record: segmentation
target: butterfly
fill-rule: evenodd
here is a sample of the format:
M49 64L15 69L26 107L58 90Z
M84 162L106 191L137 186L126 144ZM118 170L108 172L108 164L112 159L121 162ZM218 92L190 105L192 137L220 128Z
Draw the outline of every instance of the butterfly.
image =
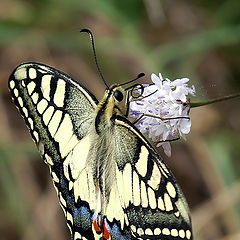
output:
M106 89L104 96L100 101L85 87L66 74L58 70L40 63L29 62L19 65L9 77L9 88L15 104L19 110L43 159L48 166L58 195L60 204L64 212L73 240L84 239L124 240L129 239L160 239L164 240L193 239L191 221L188 207L185 198L172 173L149 142L127 117L128 109L126 105L128 94L120 85L116 84Z

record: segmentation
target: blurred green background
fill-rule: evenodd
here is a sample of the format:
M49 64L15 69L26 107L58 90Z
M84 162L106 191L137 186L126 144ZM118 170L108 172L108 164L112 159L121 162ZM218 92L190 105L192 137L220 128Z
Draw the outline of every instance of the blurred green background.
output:
M58 203L55 191L52 185L47 167L41 160L22 119L12 103L7 87L8 77L16 65L28 61L35 61L50 65L67 73L88 87L99 99L103 94L104 88L96 69L88 36L78 32L82 28L88 28L94 31L98 58L108 84L130 80L143 71L147 76L141 81L149 82L151 73L161 72L166 77L173 79L187 76L196 87L197 95L192 101L205 100L230 94L240 92L240 0L223 1L187 0L105 0L101 1L93 0L84 1L78 0L0 0L0 154L0 239L5 240L65 240L70 238L62 211ZM191 210L195 239L200 240L240 240L240 234L240 99L236 99L191 110L192 126L191 132L187 137L187 141L181 140L172 144L172 157L165 160L176 176L186 196Z

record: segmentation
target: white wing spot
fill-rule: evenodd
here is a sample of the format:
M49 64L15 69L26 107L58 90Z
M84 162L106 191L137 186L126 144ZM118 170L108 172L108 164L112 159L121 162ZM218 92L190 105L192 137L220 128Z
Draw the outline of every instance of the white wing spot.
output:
M132 169L130 163L127 163L125 166L125 167L123 171L123 179L125 191L124 197L125 195L125 205L127 206L129 205L129 201L132 202L133 202L132 197Z
M12 90L15 86L15 83L12 79L9 84L9 85Z
M139 155L139 158L135 166L139 173L140 174L144 177L146 175L147 171L147 167L148 157L149 153L147 149L143 144L141 147L141 151Z
M148 199L146 190L146 186L144 182L145 181L141 181L141 203L142 207L145 207L145 209L148 205Z
M29 95L31 95L33 92L36 86L35 82L31 81L27 86L27 90Z
M45 159L48 165L53 166L54 164L51 157L47 154L45 154Z
M49 75L44 75L42 78L41 87L43 94L44 98L45 98L50 101L50 86L52 75L47 74Z
M139 235L143 235L144 233L144 232L142 228L139 228L138 227L137 232Z
M171 229L171 234L173 237L177 237L178 235L178 233L177 229Z
M33 121L29 116L28 121L30 125L30 129L33 130L34 126L33 125Z
M75 232L74 236L74 240L81 239L82 239L82 237L80 233L79 232Z
M152 209L155 209L156 207L156 200L154 191L149 187L148 188L148 194L149 204Z
M164 228L163 230L162 228L162 234L165 235L170 235L170 232L168 228Z
M68 212L66 214L67 221L68 220L72 223L73 223L73 219L72 215Z
M37 109L40 114L42 114L47 107L48 105L48 103L46 99L42 99L37 105Z
M65 93L65 86L66 84L64 80L60 79L57 82L57 86L56 91L54 95L54 99L53 100L55 104L59 107L63 107L64 103Z
M171 199L167 193L165 193L164 196L164 200L166 208L166 211L170 211L173 210L173 207Z
M173 214L177 217L181 216L180 215L179 211L178 211Z
M18 89L15 88L13 91L13 92L15 96L16 97L20 96L19 95Z
M164 202L161 196L160 198L159 196L158 201L158 208L163 211L165 211L165 207Z
M59 199L62 205L65 207L67 206L66 203L65 199L62 197L62 193L60 191L59 193Z
M136 172L134 170L133 172L133 202L135 206L139 206L140 204L140 195L139 182L139 178Z
M136 226L132 225L131 224L130 229L134 232L136 232Z
M159 228L155 228L154 231L154 235L158 236L159 235L161 234L161 229Z
M36 69L33 68L29 68L29 77L30 79L34 79L38 76L37 75Z
M23 106L22 110L26 118L28 117L28 110L24 107Z
M68 188L69 186L69 191L71 191L73 189L74 185L75 184L71 181L69 181L69 185Z
M43 120L46 126L47 126L49 122L52 117L54 111L54 107L53 106L49 106L45 112L44 112L43 116Z
M22 67L20 67L15 71L14 75L17 80L20 80L28 78L27 77L26 69L23 65Z
M175 198L176 196L176 192L175 188L171 182L168 182L166 188L169 194L172 198Z
M185 236L185 232L182 228L180 231L179 229L179 236L182 238L186 237Z
M18 100L18 102L21 108L23 107L23 101L21 97L19 95Z
M52 171L52 177L53 181L59 183L59 179L54 171L53 173Z
M35 92L32 96L33 103L36 104L37 104L39 96L39 94Z
M37 142L39 142L39 136L37 132L35 131L33 131L33 134Z
M153 235L153 233L151 229L149 228L148 227L145 231L145 234L148 235Z
M192 231L188 230L187 229L186 234L187 239L190 239L191 237L191 232Z

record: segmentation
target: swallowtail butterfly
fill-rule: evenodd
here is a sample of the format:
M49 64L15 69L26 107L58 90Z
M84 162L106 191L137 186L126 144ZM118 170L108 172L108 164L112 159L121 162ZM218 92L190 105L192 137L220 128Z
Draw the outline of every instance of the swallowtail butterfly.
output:
M106 240L147 239L173 240L180 239L188 240L193 239L191 221L187 204L183 195L173 175L148 141L126 117L126 91L118 85L114 85L107 89L102 100L98 101L94 95L82 85L63 72L42 64L32 62L22 64L14 70L9 79L9 88L14 101L29 128L33 139L43 159L49 167L52 178L73 239L102 239Z

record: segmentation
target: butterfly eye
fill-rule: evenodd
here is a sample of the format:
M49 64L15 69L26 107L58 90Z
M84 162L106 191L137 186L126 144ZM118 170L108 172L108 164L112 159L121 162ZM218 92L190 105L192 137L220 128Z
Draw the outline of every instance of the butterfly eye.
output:
M119 102L121 102L123 99L123 95L121 91L117 90L116 90L113 95L114 95L115 99Z

